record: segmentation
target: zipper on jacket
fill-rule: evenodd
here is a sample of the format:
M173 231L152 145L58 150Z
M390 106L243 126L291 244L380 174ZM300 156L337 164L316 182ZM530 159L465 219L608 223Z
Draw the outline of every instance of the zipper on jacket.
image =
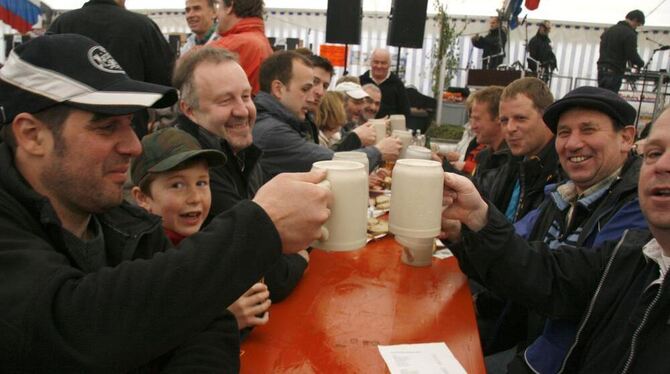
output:
M608 262L598 285L589 305L587 312L584 317L575 336L575 339L566 356L558 372L559 373L563 372L571 354L579 342L581 334L593 311L596 300L609 273L612 264L619 250L627 235L628 230L626 230L620 241L617 244ZM530 366L526 360L526 364L530 367Z
M523 165L520 165L519 172L519 186L520 184L519 200L517 204L517 208L514 214L514 218L513 222L514 222L518 221L519 217L519 213L523 206L524 205L525 187L524 178L525 180L524 174L524 170Z
M656 295L652 301L647 308L640 324L634 332L631 341L629 356L623 369L622 374L627 373L633 361L635 355L635 351L637 344L639 335L641 331L644 327L648 319L650 313L660 299L665 283L665 279L659 287Z

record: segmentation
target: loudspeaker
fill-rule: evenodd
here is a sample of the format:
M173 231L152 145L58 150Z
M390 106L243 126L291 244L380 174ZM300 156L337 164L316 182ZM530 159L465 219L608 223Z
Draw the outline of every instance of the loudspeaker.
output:
M286 38L286 42L287 50L294 50L298 47L300 40L299 38Z
M391 15L387 36L387 45L400 47L413 48L422 48L424 36L428 0L393 0Z
M352 44L360 44L362 17L362 0L328 0L327 16L326 35L325 39L327 43Z

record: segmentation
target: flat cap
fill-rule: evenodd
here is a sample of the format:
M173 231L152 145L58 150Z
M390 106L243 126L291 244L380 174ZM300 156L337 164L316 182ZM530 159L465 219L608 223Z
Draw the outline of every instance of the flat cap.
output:
M543 116L543 120L552 132L556 133L558 122L561 114L569 109L577 107L591 109L602 112L613 119L615 127L622 127L634 124L636 117L636 110L624 99L614 92L604 89L596 87L584 86L575 89L566 94L562 99L556 101L547 108Z

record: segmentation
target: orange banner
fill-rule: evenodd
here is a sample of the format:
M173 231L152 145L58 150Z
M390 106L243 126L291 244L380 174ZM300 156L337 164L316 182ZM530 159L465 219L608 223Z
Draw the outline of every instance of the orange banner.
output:
M340 67L344 67L345 63L345 46L341 45L335 45L321 44L319 54L323 57L327 59L331 62L333 66Z

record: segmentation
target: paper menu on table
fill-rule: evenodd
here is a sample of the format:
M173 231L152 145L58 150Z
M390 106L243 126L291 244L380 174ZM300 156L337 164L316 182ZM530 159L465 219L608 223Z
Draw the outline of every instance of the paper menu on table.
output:
M391 374L442 374L446 373L453 374L466 374L465 370L446 345L445 343L423 343L421 344L407 344L383 346L379 344L378 348Z

